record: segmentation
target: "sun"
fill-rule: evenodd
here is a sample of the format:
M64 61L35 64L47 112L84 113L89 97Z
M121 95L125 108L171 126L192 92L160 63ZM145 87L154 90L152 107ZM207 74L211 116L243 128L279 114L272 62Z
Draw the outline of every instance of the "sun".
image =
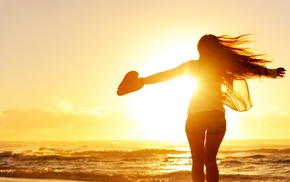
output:
M188 105L191 97L197 87L197 83L195 79L189 76L185 75L166 82L149 85L145 85L141 90L136 93L132 94L131 107L133 116L141 125L144 139L153 140L185 140L184 128L187 114ZM195 46L191 43L179 43L174 45L165 47L156 55L152 56L152 58L149 62L148 67L141 71L143 74L148 76L157 72L172 68L181 64L185 61L196 59L197 54L193 51Z
M194 60L198 59L199 54L198 53L195 42L187 41L181 41L175 43L171 45L165 45L160 48L156 51L157 53L151 56L147 56L148 60L144 67L139 71L145 75L153 74L160 71L164 71L165 69L169 69L177 66L185 62L190 60Z
M184 140L184 126L187 114L187 110L188 106L191 96L196 88L197 87L195 79L185 76L169 82L152 85L147 85L139 92L134 95L131 101L132 114L137 121L141 124L144 134L144 138L150 140Z

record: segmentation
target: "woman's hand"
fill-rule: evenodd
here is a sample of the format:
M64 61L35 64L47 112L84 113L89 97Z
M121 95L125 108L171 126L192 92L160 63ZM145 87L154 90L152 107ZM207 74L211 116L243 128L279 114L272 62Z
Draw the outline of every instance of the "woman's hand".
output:
M277 75L280 77L284 77L285 76L285 72L286 70L282 67L280 67L276 69Z

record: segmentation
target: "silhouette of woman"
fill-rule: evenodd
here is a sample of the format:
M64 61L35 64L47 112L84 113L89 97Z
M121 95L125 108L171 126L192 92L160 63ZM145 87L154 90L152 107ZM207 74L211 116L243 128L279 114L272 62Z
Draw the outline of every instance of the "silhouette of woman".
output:
M204 181L204 164L206 168L206 178L208 182L215 182L219 180L219 174L216 159L217 153L226 131L226 122L224 104L235 110L240 111L244 111L249 110L252 106L247 83L245 79L257 77L262 77L276 78L284 76L286 70L281 67L274 69L269 69L264 65L271 61L261 58L261 56L253 53L245 48L239 46L248 42L247 35L243 35L236 37L232 37L227 35L217 36L210 34L205 34L199 41L197 46L199 54L199 59L186 62L175 68L146 77L138 78L138 81L147 84L154 84L160 82L166 81L185 74L195 77L198 83L198 88L192 96L188 109L188 114L185 129L191 151L192 161L192 180L196 182Z

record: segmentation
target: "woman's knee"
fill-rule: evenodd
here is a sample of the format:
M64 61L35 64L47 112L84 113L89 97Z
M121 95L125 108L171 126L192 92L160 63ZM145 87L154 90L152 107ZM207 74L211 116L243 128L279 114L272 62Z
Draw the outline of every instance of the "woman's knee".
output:
M205 165L209 165L216 164L216 160L217 154L216 152L209 151L207 150L206 154L205 152L204 161Z
M217 164L216 163L216 157L212 156L209 156L205 157L205 158L204 162L206 166L209 165Z
M204 159L198 158L192 158L192 165L195 166L204 166L205 162Z

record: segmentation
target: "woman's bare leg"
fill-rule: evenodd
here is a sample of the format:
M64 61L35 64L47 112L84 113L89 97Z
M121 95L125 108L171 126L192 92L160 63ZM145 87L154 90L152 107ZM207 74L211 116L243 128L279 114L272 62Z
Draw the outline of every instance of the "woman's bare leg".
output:
M204 182L204 145L205 135L203 134L193 134L187 133L187 136L191 151L192 161L192 178L193 182Z
M206 138L205 149L205 159L204 157L206 168L206 174L207 182L218 182L219 180L219 174L217 165L216 161L216 157L221 143L224 137L225 133L220 133L222 134L207 134Z

